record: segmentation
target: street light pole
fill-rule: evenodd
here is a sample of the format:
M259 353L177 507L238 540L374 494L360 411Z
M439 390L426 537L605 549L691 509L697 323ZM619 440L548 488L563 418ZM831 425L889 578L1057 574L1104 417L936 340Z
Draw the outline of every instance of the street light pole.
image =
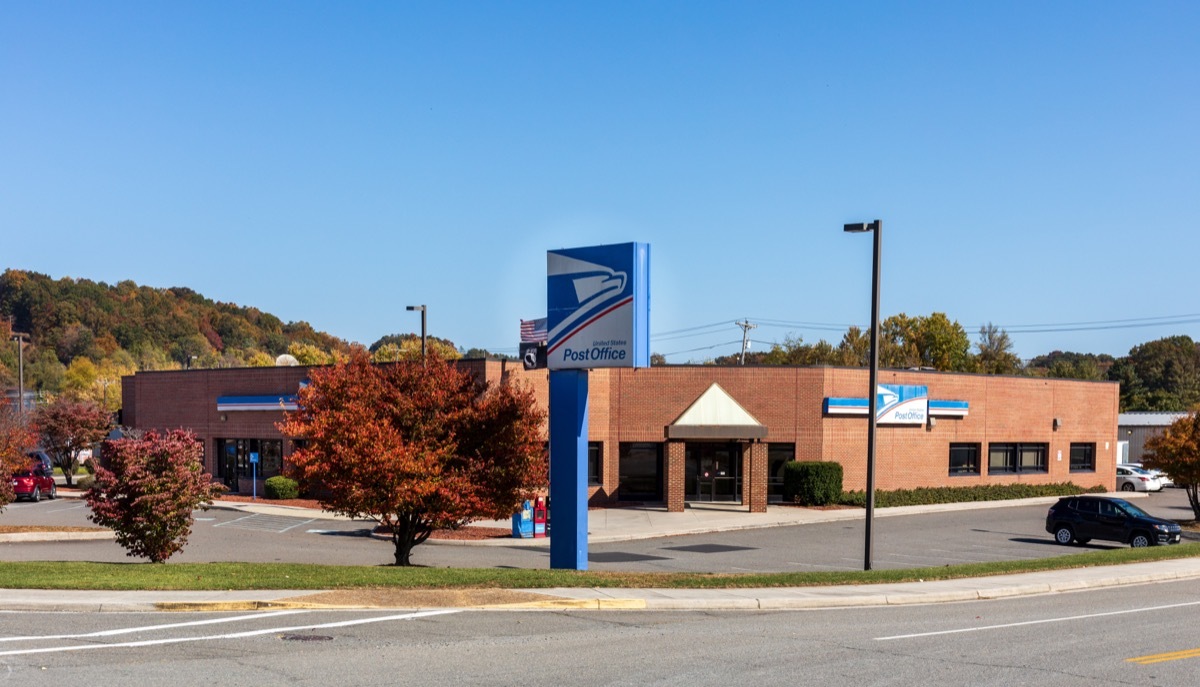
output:
M419 305L417 306L408 306L405 308L409 311L419 311L421 315L421 354L423 366L425 364L426 358L426 305Z
M844 224L844 231L854 233L873 232L872 298L871 315L868 411L869 417L867 444L866 508L864 555L864 570L872 570L873 548L872 530L875 501L875 469L878 390L877 382L878 378L879 322L881 247L882 222L878 219L871 223Z
M19 374L18 399L19 415L24 416L26 408L24 384L23 361L23 343L28 340L30 335L28 333L16 332L12 332L11 340L17 341L18 345Z

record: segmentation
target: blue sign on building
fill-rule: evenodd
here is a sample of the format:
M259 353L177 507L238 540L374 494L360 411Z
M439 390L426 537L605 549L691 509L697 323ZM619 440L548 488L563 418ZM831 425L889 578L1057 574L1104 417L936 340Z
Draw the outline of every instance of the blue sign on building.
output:
M917 425L925 423L931 415L935 416L966 417L969 407L968 402L957 400L932 400L928 398L928 386L880 384L877 389L877 423L882 424L908 424ZM868 398L844 398L830 397L825 399L824 413L831 415L867 415L869 411Z

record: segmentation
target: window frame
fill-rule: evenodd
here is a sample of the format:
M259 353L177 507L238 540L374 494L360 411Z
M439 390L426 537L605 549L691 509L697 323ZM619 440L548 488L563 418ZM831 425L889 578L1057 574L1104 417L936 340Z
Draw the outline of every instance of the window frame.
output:
M1069 471L1072 473L1094 473L1096 470L1096 449L1097 447L1095 442L1074 442L1070 444L1069 465ZM1077 449L1088 453L1086 465L1082 460L1077 466L1076 453Z
M981 459L982 447L979 442L953 442L949 444L948 471L948 475L952 477L975 476L980 476L982 473L982 466ZM960 451L969 450L973 452L973 460L964 467L956 468L955 457L956 449Z
M587 447L588 455L587 475L588 479L588 486L603 486L603 442L590 442Z
M990 442L988 446L988 474L1047 474L1049 470L1049 444L1042 442ZM1040 459L1032 466L1027 466L1024 461L1028 453L1033 453ZM1002 457L1002 464L994 460L997 455Z

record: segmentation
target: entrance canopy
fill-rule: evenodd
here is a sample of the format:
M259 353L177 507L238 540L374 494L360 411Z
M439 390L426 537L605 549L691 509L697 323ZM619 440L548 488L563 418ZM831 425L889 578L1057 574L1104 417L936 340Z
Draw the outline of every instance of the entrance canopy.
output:
M749 413L718 384L714 383L702 394L670 425L665 428L666 438L671 439L716 439L739 440L759 440L767 437L767 428Z

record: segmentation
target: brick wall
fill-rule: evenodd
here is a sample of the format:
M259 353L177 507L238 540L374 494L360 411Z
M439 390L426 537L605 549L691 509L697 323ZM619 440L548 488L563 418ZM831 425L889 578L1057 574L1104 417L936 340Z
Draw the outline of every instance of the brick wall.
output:
M1072 481L1083 486L1114 486L1118 392L1116 383L885 370L879 373L880 384L927 385L931 399L968 401L970 413L964 418L937 418L935 425L877 427L876 484L879 489L1022 482L1039 483ZM822 415L824 397L867 397L868 370L853 368L667 366L644 369L597 370L589 374L589 438L602 444L602 485L588 490L595 501L611 499L619 484L619 444L623 442L665 442L665 431L714 381L769 430L763 443L794 443L797 460L835 460L843 464L846 489L863 489L866 481L866 417ZM310 372L303 366L139 373L122 381L126 423L133 427L165 429L181 427L193 430L206 441L206 468L212 472L214 438L280 438L274 426L283 414L265 411L217 413L217 396L293 394ZM989 442L1027 442L1048 444L1047 472L988 475L987 450ZM548 405L548 372L524 370L520 363L474 360L459 363L490 383L526 384L543 409ZM684 444L675 441L664 448L664 497L674 505L672 493L682 494ZM979 443L981 470L978 476L949 476L950 443ZM1070 473L1070 444L1075 442L1096 444L1096 471L1088 473ZM747 484L765 478L765 457L761 469L754 459L743 478ZM757 501L746 494L743 500L757 508Z

